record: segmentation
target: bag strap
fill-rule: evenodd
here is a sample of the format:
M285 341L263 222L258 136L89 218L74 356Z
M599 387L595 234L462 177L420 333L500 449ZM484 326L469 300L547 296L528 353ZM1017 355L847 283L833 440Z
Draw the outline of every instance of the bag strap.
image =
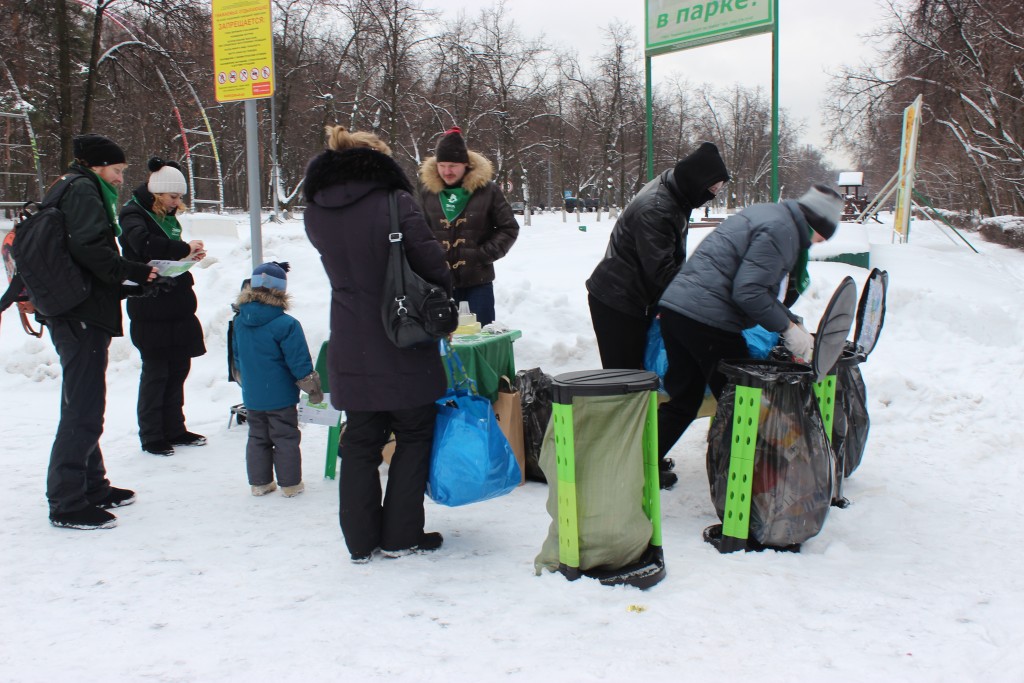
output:
M478 391L476 381L469 377L461 360L457 353L447 339L443 338L440 341L440 351L445 363L452 381L452 390L464 390L473 395L478 395Z
M65 193L75 181L87 177L80 172L67 173L65 177L70 176L68 181L62 186L57 188L51 195L44 196L43 200L38 203L39 210L45 209L53 206L57 206ZM26 206L31 203L36 202L28 202Z
M403 236L398 216L397 197L395 192L391 191L388 197L390 220L390 231L388 237L390 244L390 254L389 261L392 280L396 285L396 292L395 301L398 305L397 312L398 316L404 316L408 311L404 304L405 296L405 286L403 268L404 255Z

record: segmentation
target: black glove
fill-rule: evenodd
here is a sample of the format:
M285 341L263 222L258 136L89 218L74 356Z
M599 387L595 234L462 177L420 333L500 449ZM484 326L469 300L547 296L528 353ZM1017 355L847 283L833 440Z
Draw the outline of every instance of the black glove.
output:
M175 287L175 278L163 276L158 276L146 285L147 288L154 290L154 295L169 292Z
M145 287L141 285L122 285L122 298L127 297L146 297L155 295L156 291L149 287Z

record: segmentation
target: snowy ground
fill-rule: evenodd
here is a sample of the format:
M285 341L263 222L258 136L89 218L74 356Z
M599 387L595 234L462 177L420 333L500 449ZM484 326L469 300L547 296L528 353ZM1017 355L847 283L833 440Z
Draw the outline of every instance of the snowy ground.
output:
M873 425L863 465L845 485L851 508L832 511L821 534L805 543L801 554L719 554L701 539L701 530L716 521L704 472L704 420L695 424L673 451L681 483L662 497L667 578L649 592L533 573L533 560L547 531L546 486L532 482L501 499L454 510L427 503L428 528L446 534L439 553L352 566L338 530L336 483L321 479L327 429L310 425L302 431L306 493L294 499L249 496L244 467L245 428L228 427L228 407L240 401L239 388L225 381L225 336L232 298L251 267L247 219L239 217L239 235L205 237L210 258L194 271L209 354L195 362L186 390L189 428L209 435L209 446L162 458L141 453L134 413L140 363L136 350L122 337L111 345L104 450L111 481L138 490L138 503L117 511L120 524L111 531L83 532L54 529L46 523L45 470L59 403L59 364L48 338L33 340L20 332L14 312L5 313L0 337L1 465L8 474L5 523L0 531L0 681L212 681L513 680L618 681L747 680L1019 681L1024 679L1024 641L1020 487L1024 449L1024 254L980 242L981 256L952 243L929 224L914 223L910 245L891 246L887 226L871 225L872 260L891 274L887 319L879 345L863 368ZM612 222L585 215L582 224L550 214L534 217L509 256L498 264L498 319L524 332L515 349L519 369L540 366L549 374L600 367L582 284L603 252ZM293 262L289 288L314 353L328 334L328 282L299 222L264 226L264 257ZM835 263L811 263L812 288L796 307L813 325L840 278L851 274L861 287L867 271Z

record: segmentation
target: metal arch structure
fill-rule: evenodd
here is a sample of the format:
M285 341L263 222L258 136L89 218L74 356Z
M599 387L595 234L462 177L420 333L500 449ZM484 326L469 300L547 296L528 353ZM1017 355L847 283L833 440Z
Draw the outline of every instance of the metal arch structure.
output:
M195 211L198 205L215 206L218 212L224 212L224 190L221 163L214 133L205 109L197 93L189 80L164 47L138 27L134 27L129 19L107 9L104 14L109 18L134 41L146 49L166 58L180 79L185 85L200 115L202 128L187 128L184 122L175 95L159 65L151 59L150 60L161 84L170 101L182 141L191 191L189 195L190 210ZM217 185L217 199L197 199L197 180L212 181ZM194 158L211 159L214 171L214 177L196 176ZM81 6L94 10L87 0L74 0ZM197 153L196 149L209 145L210 154ZM188 134L205 139L198 142L190 142Z
M36 183L36 192L34 196L27 194L15 198L0 196L0 207L21 207L30 197L41 201L45 191L41 163L36 137L28 113L30 106L23 98L13 76L1 56L0 65L15 99L15 111L5 111L0 108L0 119L16 126L19 120L25 132L26 141L22 143L14 142L0 142L0 149L8 159L20 150L29 149L32 160L30 170L13 170L9 163L5 170L0 170L0 176L6 177L10 181L11 177L34 178ZM24 168L30 168L27 164Z

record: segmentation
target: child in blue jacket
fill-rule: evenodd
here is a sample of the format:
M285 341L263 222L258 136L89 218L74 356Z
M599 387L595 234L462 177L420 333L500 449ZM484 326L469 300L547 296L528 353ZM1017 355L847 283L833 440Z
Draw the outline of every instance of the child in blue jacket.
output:
M247 472L252 495L261 496L274 491L279 483L285 496L291 497L303 492L297 406L300 389L309 392L312 402L319 404L323 399L318 372L314 370L301 324L285 312L288 306L286 263L267 262L253 270L250 286L243 289L238 298L239 313L235 323L232 343L235 364L242 391L249 431L246 453Z

